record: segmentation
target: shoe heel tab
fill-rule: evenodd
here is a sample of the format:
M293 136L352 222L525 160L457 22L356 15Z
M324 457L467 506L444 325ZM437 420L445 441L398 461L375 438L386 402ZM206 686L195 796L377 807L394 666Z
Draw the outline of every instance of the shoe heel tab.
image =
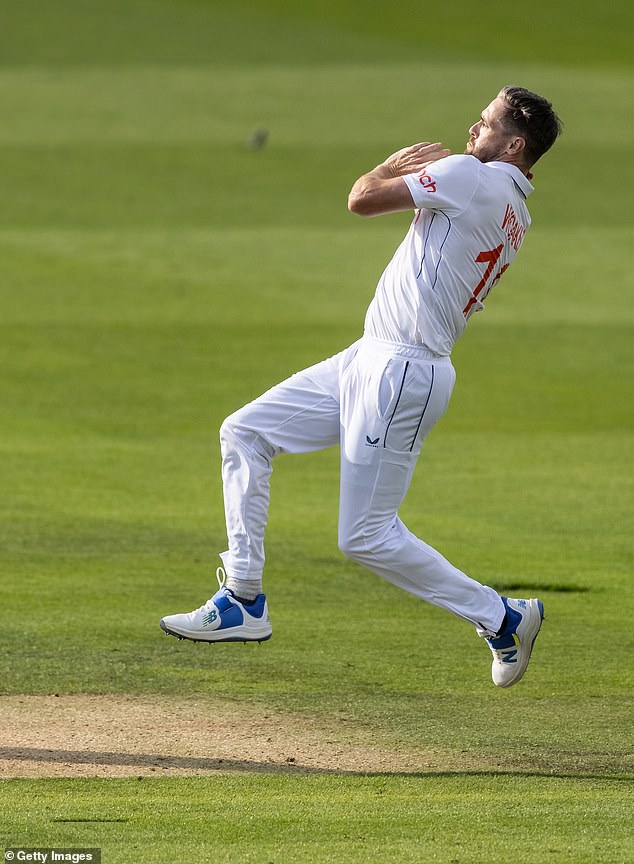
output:
M254 599L252 603L244 604L245 609L252 617L261 617L264 611L266 600L266 594L261 593Z

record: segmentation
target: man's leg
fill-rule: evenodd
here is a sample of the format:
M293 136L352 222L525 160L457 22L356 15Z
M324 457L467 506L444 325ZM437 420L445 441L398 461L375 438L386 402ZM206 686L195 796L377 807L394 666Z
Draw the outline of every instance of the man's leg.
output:
M375 345L371 343L362 348L342 381L341 407L342 421L339 544L345 555L402 588L471 622L487 634L497 634L505 614L503 602L494 590L477 582L452 565L437 551L409 531L399 518L397 512L409 487L419 452L426 436L446 409L454 382L454 371L448 360L422 359L407 355L379 356Z
M224 503L229 549L221 555L227 575L227 585L239 596L249 599L260 593L264 561L264 536L268 515L272 461L278 454L309 452L335 445L339 442L340 419L338 378L341 364L345 361L345 352L297 374L273 388L226 419L220 430Z
M535 598L530 600L502 598L494 590L475 581L449 563L442 555L410 532L398 517L397 511L409 487L418 453L427 434L445 410L453 385L453 369L448 361L416 360L412 350L396 346L393 356L381 356L380 346L370 342L362 347L342 379L341 406L342 424L339 544L346 555L404 589L473 623L493 652L492 679L497 686L510 687L520 680L526 670L543 618L543 604Z
M339 440L339 371L356 351L353 347L294 376L270 390L229 417L222 425L223 485L229 549L221 555L226 573L219 568L223 576L219 590L202 606L192 612L167 616L161 620L161 626L168 634L195 641L260 641L270 638L271 632L266 597L261 591L264 560L264 534L268 517L269 483L273 458L280 453L300 453L335 445Z

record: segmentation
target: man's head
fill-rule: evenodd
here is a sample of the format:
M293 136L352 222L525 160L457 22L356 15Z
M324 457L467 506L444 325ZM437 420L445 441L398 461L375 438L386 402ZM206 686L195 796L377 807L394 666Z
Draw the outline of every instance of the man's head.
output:
M469 129L470 138L465 153L475 156L483 162L496 161L510 162L526 172L552 145L562 130L562 125L551 104L544 98L523 88L508 86L502 89L496 98L482 113L480 120Z

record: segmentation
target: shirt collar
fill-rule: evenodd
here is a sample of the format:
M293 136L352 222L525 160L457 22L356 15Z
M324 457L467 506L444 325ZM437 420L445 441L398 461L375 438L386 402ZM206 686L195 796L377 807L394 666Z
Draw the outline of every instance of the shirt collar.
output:
M492 168L505 171L517 185L524 197L527 198L534 190L534 188L526 176L518 167L510 163L497 161L493 161L485 164Z

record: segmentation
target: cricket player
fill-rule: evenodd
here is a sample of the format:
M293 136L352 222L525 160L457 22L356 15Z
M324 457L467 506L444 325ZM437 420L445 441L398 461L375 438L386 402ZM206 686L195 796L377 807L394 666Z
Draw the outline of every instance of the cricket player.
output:
M478 312L519 251L531 222L526 201L533 191L530 168L554 144L562 126L549 101L520 87L504 87L471 127L465 154L453 155L439 143L422 142L399 150L355 182L347 200L350 212L366 217L401 211L415 211L409 230L381 277L366 316L363 336L346 350L289 378L227 418L221 426L222 473L228 545L218 572L220 588L204 605L190 613L164 616L159 625L169 634L194 641L264 641L272 634L262 582L270 477L274 457L282 453L300 453L340 445L340 478L339 547L346 556L403 589L472 623L493 652L492 679L500 688L516 684L525 673L543 618L543 604L539 599L510 599L469 577L405 527L398 514L425 439L448 405L455 379L450 353L472 314Z

